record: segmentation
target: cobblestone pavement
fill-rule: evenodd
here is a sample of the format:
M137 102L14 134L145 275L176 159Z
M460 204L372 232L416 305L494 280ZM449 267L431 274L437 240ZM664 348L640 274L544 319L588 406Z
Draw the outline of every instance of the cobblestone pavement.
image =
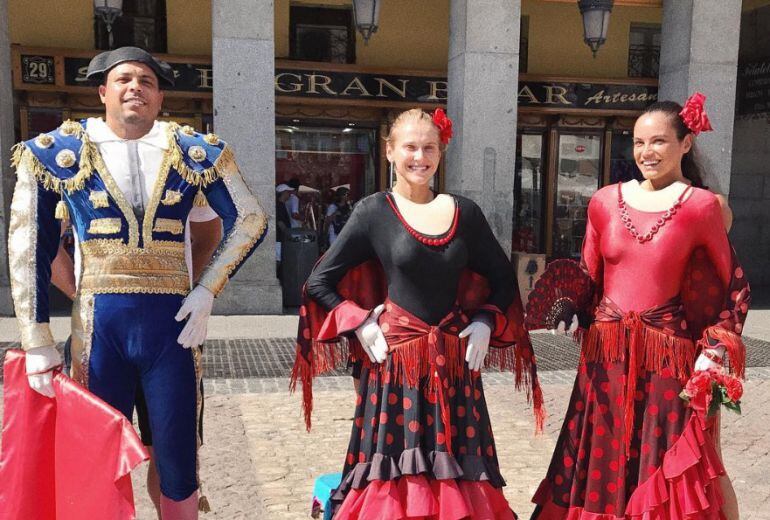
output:
M209 384L210 390L219 390L207 398L206 429L207 442L201 452L202 477L213 511L201 518L222 519L270 519L283 520L307 518L314 478L321 474L340 470L347 443L354 403L350 379L346 377L327 378L325 389L316 390L313 430L307 434L299 411L299 395L289 396L283 391L252 393L232 381ZM533 511L529 500L546 470L571 390L571 373L544 373L544 389L549 416L544 436L534 436L531 412L521 394L513 393L510 381L497 374L485 378L487 398L503 474L508 484L505 494L514 510L524 519ZM723 423L724 456L740 502L743 520L770 520L770 483L765 477L770 459L770 434L766 426L770 421L770 410L765 404L770 398L770 369L747 381L743 415L726 414ZM149 503L136 483L139 519L153 519ZM242 388L245 392L227 393Z
M288 394L286 374L293 358L293 346L290 339L274 340L215 340L207 343L205 368L206 374L205 444L201 451L201 478L213 511L201 519L237 519L278 520L307 518L314 478L321 474L340 470L347 443L354 405L351 379L346 376L319 377L315 386L315 406L313 430L306 434L300 412L300 396ZM521 518L527 518L532 509L529 499L545 473L568 400L578 351L570 341L537 333L535 337L549 417L544 435L535 437L531 412L522 395L513 391L510 374L488 373L483 376L503 474L508 484L504 493ZM726 464L740 501L743 520L770 520L770 481L765 477L770 460L770 408L766 403L770 401L770 350L767 343L748 339L750 366L742 417L727 413L723 422L723 441ZM138 519L152 520L156 517L142 485L147 470L144 464L134 475Z

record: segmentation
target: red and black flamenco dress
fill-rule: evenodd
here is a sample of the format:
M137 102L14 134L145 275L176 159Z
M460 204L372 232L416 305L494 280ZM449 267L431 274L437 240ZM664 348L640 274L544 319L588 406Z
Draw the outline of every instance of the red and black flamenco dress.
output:
M732 250L723 225L720 207L713 193L697 188L670 212L646 212L624 205L619 184L597 191L590 203L581 265L567 261L556 261L548 269L529 304L527 321L532 329L557 307L563 310L565 302L576 305L584 320L581 357L570 403L547 475L532 500L538 505L532 519L615 520L620 518L645 520L720 519L723 500L718 478L726 473L715 449L713 424L687 406L679 395L690 376L698 352L706 345L724 344L733 374L743 375L746 354L740 336L750 300L748 284ZM640 241L627 229L632 226L641 233L654 229L651 239Z
M301 310L296 361L291 384L302 381L305 418L309 429L312 406L312 378L351 359L361 370L354 421L340 487L332 494L336 519L515 519L501 490L505 484L499 469L480 373L469 371L465 359L466 342L457 336L473 319L485 319L494 330L486 363L515 372L517 387L526 387L541 426L544 412L531 345L523 323L523 314L511 264L495 239L480 209L468 199L455 197L456 211L451 229L444 235L430 237L418 234L402 220L391 194L378 193L359 202L341 234L313 271L305 287L309 297ZM371 363L352 333L380 302L386 306L378 321L391 350L384 364Z

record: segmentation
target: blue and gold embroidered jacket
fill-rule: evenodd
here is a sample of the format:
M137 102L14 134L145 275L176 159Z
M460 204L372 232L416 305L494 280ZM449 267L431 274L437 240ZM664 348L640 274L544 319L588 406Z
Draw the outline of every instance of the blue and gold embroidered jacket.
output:
M187 217L194 204L208 203L223 221L223 239L199 281L217 296L229 279L263 239L267 231L267 216L242 179L229 146L213 134L201 135L189 127L168 126L168 146L142 222L138 221L133 210L107 169L96 145L90 141L83 122L67 121L57 129L15 146L13 157L18 177L11 207L9 238L9 257L13 299L22 334L22 347L26 349L54 344L49 325L48 289L51 277L51 264L58 251L60 225L55 218L68 215L77 234L82 258L78 294L129 293L185 294L189 291L189 278L184 256L184 236Z

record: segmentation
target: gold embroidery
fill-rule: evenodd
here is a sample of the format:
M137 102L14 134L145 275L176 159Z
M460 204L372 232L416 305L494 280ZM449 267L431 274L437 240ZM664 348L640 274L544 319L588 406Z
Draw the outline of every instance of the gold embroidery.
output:
M113 234L121 232L121 218L99 218L91 220L89 227L87 231L90 234Z
M180 191L170 190L165 190L165 196L160 202L164 205L168 206L178 204L182 199L182 195Z
M82 126L79 122L71 120L65 120L59 128L59 133L64 136L75 136L79 139L84 134L84 130Z
M267 219L257 200L251 193L237 169L235 162L227 163L231 169L223 173L223 180L237 211L237 218L232 230L225 241L220 246L209 264L201 276L199 283L211 290L213 294L218 295L227 283L231 274L243 261L266 231L267 227Z
M50 135L42 133L35 138L35 144L40 148L45 149L49 148L54 142L54 138Z
M114 179L108 170L101 155L93 144L89 143L93 149L90 155L93 161L93 167L100 176L106 187L108 192L116 202L128 224L128 236L129 238L128 245L132 247L138 247L139 237L138 223L135 215L131 207L127 201L122 191L117 185Z
M165 188L172 162L172 157L173 151L176 147L176 124L170 123L167 128L167 134L168 146L163 158L155 183L150 201L147 206L142 225L142 234L145 247L151 247L153 242L152 234L155 216Z
M109 207L108 192L100 190L90 191L89 198L90 202L91 201L93 208L97 209L101 208L105 208Z
M162 232L174 234L182 234L184 230L183 224L181 220L177 219L157 218L153 227L152 232Z
M55 161L57 165L63 168L69 168L73 166L76 162L76 158L75 154L72 150L68 149L62 149L55 157Z
M196 162L201 162L205 160L207 156L204 148L198 145L189 147L188 152L187 151L189 157Z
M206 512L210 512L211 509L207 499L203 492L203 488L200 477L200 462L199 453L202 441L200 426L202 420L203 400L203 396L201 390L201 383L203 374L202 357L202 348L197 346L190 349L191 350L194 364L196 381L196 437L197 441L196 452L196 478L199 488L200 495L199 498L199 511Z
M188 125L184 125L186 126L181 127L181 132L189 136L194 136L195 134L195 129Z
M81 129L78 136L82 143L81 148L78 173L67 179L60 179L48 170L24 143L19 143L12 148L11 165L18 170L22 167L32 173L45 189L61 194L63 189L70 193L84 188L86 182L92 175L94 170L93 159L99 152L78 123L74 123ZM62 150L57 156L57 164L62 167L69 167L75 164L77 157L72 150ZM72 165L68 162L73 159Z
M203 138L206 143L210 145L214 146L218 145L220 141L218 136L216 134L212 133L208 133Z
M71 348L72 356L71 377L87 388L88 385L89 361L93 337L94 307L94 294L84 293L79 292L73 303L71 322Z
M183 153L175 139L170 149L171 153L171 164L185 181L194 186L205 187L228 174L234 164L234 155L230 147L226 145L214 162L214 165L201 171L197 171L189 167L184 160ZM170 124L170 129L175 132L179 130L178 125Z
M83 272L80 282L80 291L87 293L138 293L187 295L190 283L184 253L184 243L165 241L161 243L155 243L151 249L130 247L118 240L95 239L82 242L81 247L83 262Z
M17 168L18 177L11 204L10 223L8 239L8 256L12 296L21 334L21 345L24 350L36 347L53 345L54 341L48 322L40 323L36 322L37 296L37 280L36 249L38 245L37 228L38 191L40 187L36 181L34 173L28 169L29 161L23 161Z

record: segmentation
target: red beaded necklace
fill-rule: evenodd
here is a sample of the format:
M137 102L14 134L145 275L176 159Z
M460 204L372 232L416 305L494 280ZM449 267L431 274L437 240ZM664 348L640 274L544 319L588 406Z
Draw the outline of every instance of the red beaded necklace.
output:
M456 232L459 220L459 205L456 199L453 198L455 207L453 222L448 232L442 238L437 238L424 235L413 228L405 219L398 209L391 193L386 193L386 198L392 209L406 230L416 239L422 243L429 246L438 247L446 245L453 239Z
M640 234L632 222L627 209L626 203L622 195L621 183L618 183L618 205L620 212L622 222L631 235L641 244L651 240L656 233L673 217L681 206L685 196L693 186L688 186L677 199L671 208L665 211L652 226L648 232L644 234Z

